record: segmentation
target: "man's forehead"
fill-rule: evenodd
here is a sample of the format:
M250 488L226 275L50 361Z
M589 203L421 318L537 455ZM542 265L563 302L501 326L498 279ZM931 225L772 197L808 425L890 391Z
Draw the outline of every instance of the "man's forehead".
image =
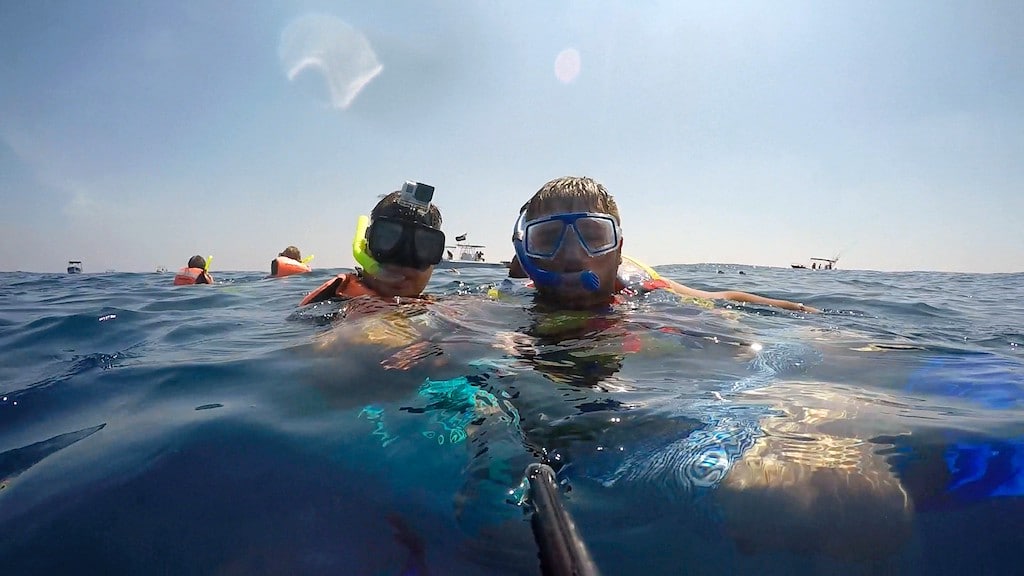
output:
M552 214L578 212L591 212L598 211L595 200L579 197L572 197L566 198L548 199L541 203L535 217L551 215Z

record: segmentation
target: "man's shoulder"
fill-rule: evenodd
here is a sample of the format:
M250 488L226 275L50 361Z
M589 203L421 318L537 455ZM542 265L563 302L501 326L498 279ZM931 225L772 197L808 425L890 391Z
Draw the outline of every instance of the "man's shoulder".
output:
M327 280L311 292L300 302L300 306L335 298L343 299L363 295L374 294L369 288L364 285L357 274L349 273L341 273Z

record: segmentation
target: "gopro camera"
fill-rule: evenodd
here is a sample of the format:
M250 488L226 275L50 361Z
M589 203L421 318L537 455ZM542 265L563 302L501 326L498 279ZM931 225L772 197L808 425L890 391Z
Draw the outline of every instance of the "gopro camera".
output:
M406 181L402 188L399 203L410 207L422 213L426 213L430 206L435 189L434 186L418 182Z

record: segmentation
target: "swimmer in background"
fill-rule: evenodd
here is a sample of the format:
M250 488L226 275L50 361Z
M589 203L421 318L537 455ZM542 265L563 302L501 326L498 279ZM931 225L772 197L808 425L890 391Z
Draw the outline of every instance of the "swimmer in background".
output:
M283 250L270 264L270 275L276 277L282 277L297 274L307 273L312 270L308 263L313 259L313 254L303 259L301 253L297 247L292 245Z
M205 259L200 255L196 255L190 258L186 267L180 269L176 274L174 278L174 285L211 284L215 281L208 271L212 256Z

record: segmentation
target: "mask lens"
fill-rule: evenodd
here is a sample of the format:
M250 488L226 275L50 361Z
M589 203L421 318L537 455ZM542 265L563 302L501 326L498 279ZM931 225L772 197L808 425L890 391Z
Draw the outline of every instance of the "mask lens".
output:
M442 231L428 228L416 227L414 235L416 255L417 259L421 265L428 265L439 263L444 250L445 237Z
M578 219L575 223L575 227L584 246L591 255L596 255L613 249L617 244L614 222L610 218L598 217L586 217Z
M546 258L555 254L560 246L565 227L564 223L558 220L548 220L528 225L525 232L525 247L528 254L533 257Z
M386 220L378 220L371 226L368 242L368 247L371 253L379 255L393 252L399 245L403 235L403 226L397 222Z

